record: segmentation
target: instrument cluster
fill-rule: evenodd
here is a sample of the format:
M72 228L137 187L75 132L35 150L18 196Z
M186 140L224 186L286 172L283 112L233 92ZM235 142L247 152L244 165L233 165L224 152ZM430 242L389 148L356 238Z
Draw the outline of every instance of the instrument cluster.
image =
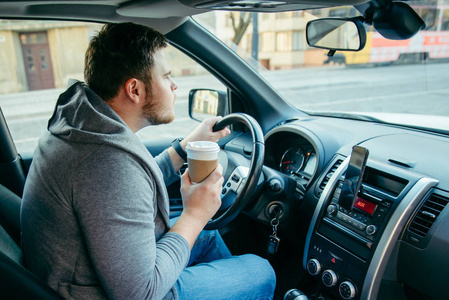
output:
M266 155L265 164L270 167L286 175L290 176L305 186L307 186L310 181L313 177L316 171L318 163L318 155L315 148L310 141L299 134L289 131L279 131L270 135L266 140Z

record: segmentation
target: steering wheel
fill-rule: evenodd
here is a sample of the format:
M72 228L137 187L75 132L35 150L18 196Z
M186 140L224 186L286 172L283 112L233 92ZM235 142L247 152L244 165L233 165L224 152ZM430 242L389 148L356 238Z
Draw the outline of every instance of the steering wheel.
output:
M251 162L249 168L245 168L238 166L231 171L227 180L225 180L223 191L222 203L233 201L232 204L219 216L209 221L204 229L211 230L223 227L233 220L239 213L251 200L251 196L255 191L257 187L263 165L265 148L263 133L261 127L253 117L243 113L234 113L226 116L219 120L213 127L213 131L223 130L226 126L236 123L244 123L249 129L252 136L252 151ZM227 173L231 170L224 170L223 174Z

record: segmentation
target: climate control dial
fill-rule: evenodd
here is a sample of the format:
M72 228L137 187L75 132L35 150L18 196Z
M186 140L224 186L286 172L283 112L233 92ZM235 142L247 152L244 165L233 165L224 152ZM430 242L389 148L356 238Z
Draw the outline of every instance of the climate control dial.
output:
M307 271L312 275L318 275L321 271L321 264L317 259L313 258L307 262Z
M329 269L328 269L324 271L322 275L322 280L325 286L330 287L332 287L336 285L338 280L338 276L337 275L333 270Z
M356 291L355 287L352 283L348 281L345 281L341 283L339 287L339 292L342 298L349 300L354 299L356 295Z

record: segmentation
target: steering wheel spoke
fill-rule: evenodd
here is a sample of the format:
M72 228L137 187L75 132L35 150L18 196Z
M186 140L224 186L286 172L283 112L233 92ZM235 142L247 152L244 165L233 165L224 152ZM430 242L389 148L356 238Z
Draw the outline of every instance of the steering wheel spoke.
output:
M231 174L226 182L223 187L224 193L221 194L224 195L228 193L226 192L232 191L238 194L240 192L244 185L244 183L247 177L249 172L249 168L248 167L238 166Z

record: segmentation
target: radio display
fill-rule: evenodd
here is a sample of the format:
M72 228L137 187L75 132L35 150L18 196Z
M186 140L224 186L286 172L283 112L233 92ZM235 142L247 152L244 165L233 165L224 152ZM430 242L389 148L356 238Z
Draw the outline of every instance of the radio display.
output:
M377 206L377 205L370 202L366 200L359 197L358 196L355 202L354 207L367 213L371 215L373 215L374 212Z

